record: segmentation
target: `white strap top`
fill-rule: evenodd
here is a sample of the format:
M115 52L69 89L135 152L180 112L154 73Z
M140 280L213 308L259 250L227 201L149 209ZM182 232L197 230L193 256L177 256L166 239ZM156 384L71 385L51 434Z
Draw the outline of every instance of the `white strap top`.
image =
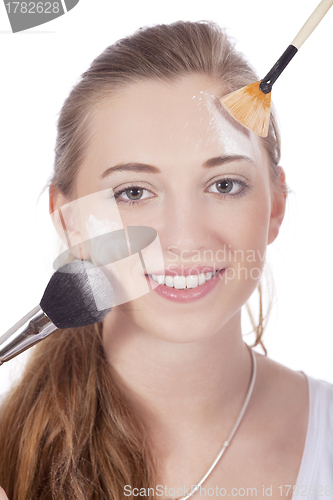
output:
M316 379L305 374L308 382L309 398L309 416L307 433L303 455L295 489L293 495L292 500L324 500L333 498L333 385L325 381Z

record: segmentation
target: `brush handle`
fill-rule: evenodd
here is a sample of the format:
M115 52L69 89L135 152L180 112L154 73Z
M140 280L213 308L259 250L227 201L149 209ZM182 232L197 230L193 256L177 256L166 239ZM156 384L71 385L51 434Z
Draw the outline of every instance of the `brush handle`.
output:
M313 31L333 4L333 0L322 0L303 26L295 38L275 64L262 80L259 86L260 90L265 94L270 93L274 83L288 64L298 51L301 46Z
M276 80L297 52L297 48L290 44L285 51L275 64L267 74L262 80L259 86L260 90L265 94L270 93L273 85Z
M320 3L305 23L294 39L291 44L298 49L299 49L306 40L314 30L325 15L333 4L333 0L322 0Z
M16 356L25 350L31 347L42 340L58 328L52 323L39 306L37 306L20 320L1 337L0 338L0 365Z

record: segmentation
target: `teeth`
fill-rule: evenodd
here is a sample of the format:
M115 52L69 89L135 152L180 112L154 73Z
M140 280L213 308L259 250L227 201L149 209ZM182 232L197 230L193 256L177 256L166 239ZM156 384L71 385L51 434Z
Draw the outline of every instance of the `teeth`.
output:
M200 273L198 276L199 280L199 286L203 284L204 282L205 284L206 279L204 273Z
M165 275L165 285L171 287L173 287L173 276L171 276L167 275L166 277Z
M172 276L168 275L154 275L156 274L149 275L154 281L160 284L165 285L169 287L173 287L177 289L194 288L203 284L207 281L211 279L218 271L211 272L201 273L197 275L190 275L186 276L176 275Z
M160 275L158 276L157 277L157 282L160 284L164 284L165 279L164 275Z
M174 288L179 289L185 289L187 284L186 282L186 278L185 276L181 276L175 275L177 276L171 277L173 278L173 282Z
M198 286L199 284L199 282L198 275L190 275L186 277L187 284L187 288L194 288Z

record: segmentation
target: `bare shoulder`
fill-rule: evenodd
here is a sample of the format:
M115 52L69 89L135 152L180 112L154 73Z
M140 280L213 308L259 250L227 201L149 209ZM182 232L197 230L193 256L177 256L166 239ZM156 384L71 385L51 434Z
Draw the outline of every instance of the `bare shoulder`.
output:
M247 485L257 489L258 497L262 497L263 484L272 485L271 499L280 498L279 485L296 485L304 451L308 426L308 413L309 409L307 380L304 374L292 370L259 353L255 353L257 364L257 375L252 395L241 425L228 452L228 460L224 461L221 479L225 488L241 487ZM284 498L290 500L291 493Z
M294 396L300 403L302 400L306 407L307 406L308 398L308 388L306 376L302 373L291 369L273 360L268 357L256 352L257 368L257 384L261 392L267 391L267 395L273 392L275 401L277 398L288 399Z
M277 441L288 443L288 447L290 451L293 444L295 445L295 453L299 453L303 449L308 426L309 404L309 395L307 378L303 373L293 370L273 360L256 352L257 366L257 376L255 388L253 395L253 407L258 409L253 413L258 422L260 421L263 426L274 426L274 431Z
M233 464L237 464L237 472L246 484L256 484L255 478L257 478L258 488L262 487L262 481L274 486L273 490L278 492L278 486L282 484L295 485L297 479L304 451L308 426L308 418L309 408L307 378L304 374L292 370L263 355L256 353L257 365L257 377L242 430L239 431L239 438L244 438L235 441L229 451L229 458L233 455L234 460ZM238 482L236 476L230 479L230 484ZM240 460L239 456L245 458Z

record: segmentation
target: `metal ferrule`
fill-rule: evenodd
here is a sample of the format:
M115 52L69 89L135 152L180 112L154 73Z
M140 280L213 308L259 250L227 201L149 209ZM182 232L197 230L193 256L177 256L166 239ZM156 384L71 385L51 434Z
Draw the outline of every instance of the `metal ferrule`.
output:
M3 335L0 339L0 365L16 356L25 350L31 347L39 342L58 328L53 324L43 311L39 305L26 315Z

